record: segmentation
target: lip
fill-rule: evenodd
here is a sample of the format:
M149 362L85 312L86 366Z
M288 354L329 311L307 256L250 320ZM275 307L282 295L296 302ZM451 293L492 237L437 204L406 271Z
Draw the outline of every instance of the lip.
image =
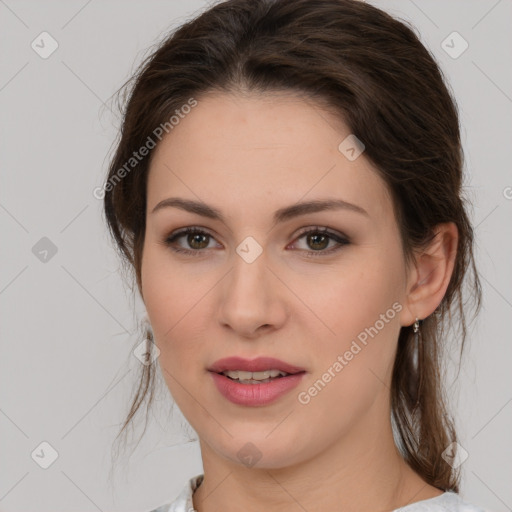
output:
M238 370L254 372L275 369L291 374L296 374L301 372L305 372L305 368L298 367L272 357L259 357L251 360L236 356L217 360L208 370L217 374L225 371L234 370Z
M243 384L235 381L219 373L210 372L218 391L228 400L235 404L249 406L263 406L271 403L290 391L298 385L307 372L302 372L287 376L278 378L266 383L254 384Z
M290 391L298 385L306 373L305 369L285 362L272 357L260 357L250 360L239 357L229 357L218 360L208 369L219 392L228 400L238 405L253 406L263 406L271 403ZM238 370L254 372L267 370L278 369L291 375L273 379L269 382L256 384L242 384L224 376L221 372L232 370Z

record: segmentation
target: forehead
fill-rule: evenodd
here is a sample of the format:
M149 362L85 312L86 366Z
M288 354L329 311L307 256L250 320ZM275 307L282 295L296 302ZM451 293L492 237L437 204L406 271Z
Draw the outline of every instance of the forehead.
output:
M229 203L240 207L258 209L274 204L277 208L307 199L335 197L358 204L376 218L390 214L391 200L385 184L363 153L351 162L338 147L352 133L342 120L315 102L293 94L280 93L266 94L223 94L217 93L199 97L197 105L179 121L157 146L151 161L148 183L148 211L166 197L179 195L195 200L200 199L221 209Z

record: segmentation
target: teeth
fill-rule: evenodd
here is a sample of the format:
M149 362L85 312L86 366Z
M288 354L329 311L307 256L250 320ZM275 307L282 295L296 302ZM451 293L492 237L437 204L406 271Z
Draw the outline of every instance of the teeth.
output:
M261 382L269 382L271 378L288 375L287 373L276 369L270 369L270 370L255 372L242 371L238 370L233 370L222 372L222 374L227 376L233 379L238 380L242 383L252 383L252 381Z

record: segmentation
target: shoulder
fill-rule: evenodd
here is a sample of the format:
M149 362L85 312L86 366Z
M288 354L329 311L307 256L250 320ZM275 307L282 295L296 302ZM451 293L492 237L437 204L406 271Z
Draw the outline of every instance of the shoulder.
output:
M477 506L464 501L460 495L450 491L448 491L436 497L410 504L400 508L392 512L486 512L485 510Z
M192 496L195 490L201 483L203 479L203 474L200 474L193 477L188 480L175 500L169 503L160 506L149 512L194 512Z

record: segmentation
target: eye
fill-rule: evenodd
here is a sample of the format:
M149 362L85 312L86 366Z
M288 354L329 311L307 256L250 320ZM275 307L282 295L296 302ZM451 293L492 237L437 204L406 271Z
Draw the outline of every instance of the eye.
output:
M303 231L302 233L296 240L305 239L306 245L314 250L305 249L307 256L315 257L329 255L339 250L344 246L349 244L349 240L343 235L331 231L327 228L316 227L312 228L307 228L307 231ZM329 247L330 242L335 242L334 246Z
M214 238L207 232L198 228L192 227L188 227L174 233L164 241L165 245L169 246L173 251L189 255L198 256L208 247L210 240ZM192 250L185 248L176 245L176 241L185 237L186 244L193 249Z
M296 240L305 239L307 245L314 250L302 249L308 257L316 257L329 255L339 250L344 246L350 243L346 236L331 231L327 228L314 227L302 232ZM164 244L176 252L188 255L197 256L204 254L204 250L210 248L210 242L213 241L213 236L209 233L197 227L187 227L173 233L164 240ZM184 239L189 248L178 245L178 240ZM334 246L328 246L334 242Z

